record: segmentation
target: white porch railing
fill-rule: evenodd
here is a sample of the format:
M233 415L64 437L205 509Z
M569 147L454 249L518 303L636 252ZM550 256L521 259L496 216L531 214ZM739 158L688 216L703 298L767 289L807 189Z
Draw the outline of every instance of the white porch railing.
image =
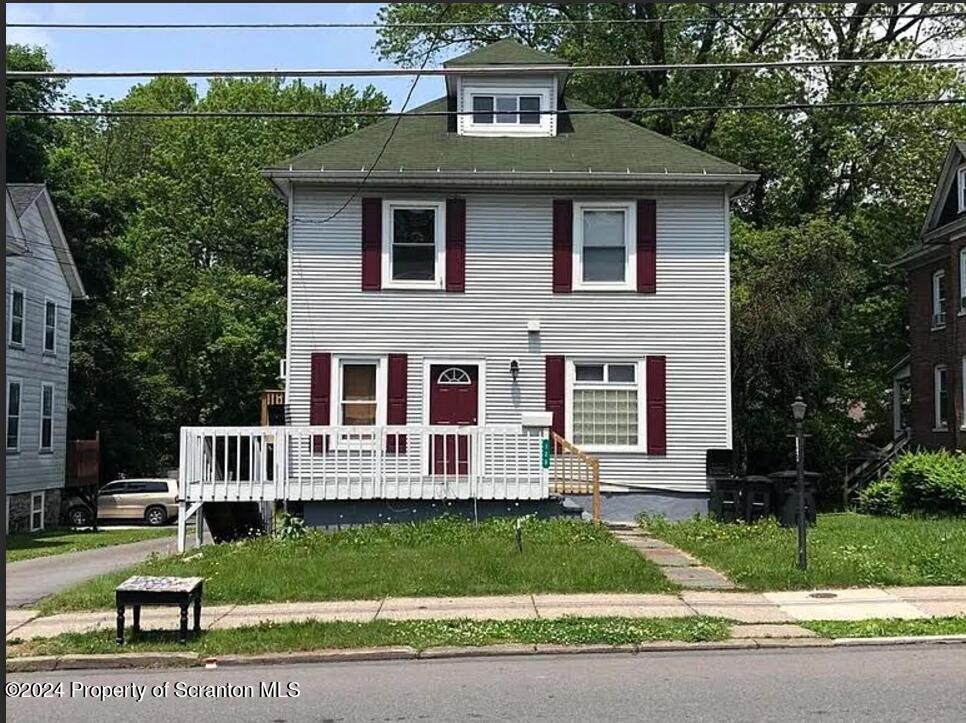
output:
M181 430L180 475L181 498L188 502L289 500L401 499L541 499L549 496L549 473L543 465L544 440L548 440L548 430L515 426L450 427L419 426L355 427L299 426L271 427L186 427Z

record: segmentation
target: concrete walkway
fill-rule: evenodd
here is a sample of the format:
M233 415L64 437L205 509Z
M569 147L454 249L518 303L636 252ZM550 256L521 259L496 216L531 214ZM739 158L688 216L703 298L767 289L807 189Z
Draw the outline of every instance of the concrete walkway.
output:
M81 551L35 558L6 564L6 608L16 608L31 605L44 597L56 593L92 578L139 563L153 554L167 555L176 553L176 536L172 536Z
M659 568L666 578L682 588L690 590L735 590L739 587L722 573L706 565L689 554L662 540L648 535L637 526L611 525L610 529L616 539L632 548Z
M452 598L387 598L379 600L212 606L203 608L202 625L207 629L232 628L255 625L261 622L332 621L367 622L377 620L471 619L490 620L557 618L566 616L659 618L702 615L722 617L741 623L761 625L785 624L806 620L858 620L874 618L921 618L966 615L966 586L952 587L875 588L761 593L705 591L685 591L678 595L628 594L550 594ZM7 610L6 638L27 639L100 629L111 630L116 622L114 610L80 612L41 617L33 610ZM141 627L175 629L179 620L176 608L144 608Z

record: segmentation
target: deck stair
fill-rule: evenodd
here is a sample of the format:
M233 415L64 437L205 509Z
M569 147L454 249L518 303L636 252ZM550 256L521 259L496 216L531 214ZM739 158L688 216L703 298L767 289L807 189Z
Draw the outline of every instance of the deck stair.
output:
M891 442L882 448L876 451L874 455L866 459L856 466L847 469L843 487L843 502L844 506L847 510L855 501L859 494L870 484L885 477L892 465L910 446L910 436L908 430L904 430Z
M595 523L600 523L600 475L599 460L583 451L555 432L550 432L554 453L551 459L549 481L550 493L560 495L583 495L588 494L592 496L592 518Z

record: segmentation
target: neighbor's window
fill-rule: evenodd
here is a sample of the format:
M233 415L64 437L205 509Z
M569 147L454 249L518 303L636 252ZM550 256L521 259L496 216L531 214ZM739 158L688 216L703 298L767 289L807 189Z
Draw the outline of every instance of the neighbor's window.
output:
M8 380L7 403L6 446L7 451L18 451L20 446L21 397L22 391L22 384L20 380Z
M572 436L575 444L590 447L625 448L638 447L640 443L639 366L633 362L613 362L609 363L574 363L573 370Z
M57 307L55 302L48 300L45 303L44 343L44 351L48 353L54 353L56 349L57 313Z
M944 269L934 272L932 279L932 328L936 329L945 326L946 281Z
M377 416L377 375L378 365L374 363L358 363L346 362L341 365L341 388L340 415L339 424L353 426L366 425L371 426L376 424Z
M30 514L31 526L30 528L32 532L41 530L44 526L44 517L45 495L44 491L31 493L31 509Z
M966 211L966 166L964 166L959 168L957 176L958 178L958 211L961 213Z
M25 309L25 291L20 288L14 287L11 289L10 312L11 316L10 320L9 337L10 344L23 347L24 339Z
M966 246L960 250L959 261L959 277L960 299L960 314L966 314Z
M948 428L949 424L949 398L948 371L945 365L940 365L935 367L934 372L934 389L935 421L935 429L940 430L944 430Z
M634 266L636 251L633 241L634 215L632 204L574 204L574 247L575 289L633 289L636 283Z
M540 125L541 96L537 95L513 95L500 94L496 95L472 95L473 116L473 124L534 125Z
M40 451L45 452L52 451L53 415L54 391L54 385L50 383L43 383L41 387L41 398Z
M385 216L388 220L388 231L386 235L389 240L387 252L384 256L384 265L388 267L385 275L387 287L416 288L438 288L442 286L444 260L443 205L439 203L398 203L390 202Z

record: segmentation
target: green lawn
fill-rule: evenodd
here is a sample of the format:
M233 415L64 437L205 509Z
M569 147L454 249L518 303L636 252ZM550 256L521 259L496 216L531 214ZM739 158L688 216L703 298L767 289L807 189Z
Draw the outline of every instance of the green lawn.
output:
M568 618L549 620L478 621L474 620L380 621L361 623L337 622L313 622L270 624L234 629L217 629L205 632L183 646L178 643L176 631L145 631L123 648L123 652L168 651L193 651L205 655L246 654L405 645L420 649L438 646L480 646L501 643L546 644L629 644L665 640L688 642L724 640L730 635L730 622L716 618L691 617L660 619L601 618ZM112 630L101 630L26 641L8 641L7 656L118 653Z
M66 530L53 530L28 534L11 534L6 537L6 562L13 562L28 559L140 541L175 534L172 528L153 528L114 530L102 527L98 532Z
M753 590L769 590L882 585L906 586L921 585L966 584L966 518L929 519L876 517L846 513L821 515L816 526L808 530L808 569L805 573L796 568L796 530L782 528L771 520L752 525L720 523L702 517L672 524L662 520L645 520L644 524L650 532L695 555L709 565L722 571L738 584Z
M237 543L207 546L179 557L156 558L126 570L95 579L41 602L43 613L112 607L114 586L131 574L203 576L205 580L205 604L368 599L386 596L462 596L541 592L659 592L673 590L658 568L615 539L605 528L570 520L542 521L529 519L523 526L523 552L516 551L513 520L490 520L478 526L449 518L418 524L379 525L334 533L313 532L294 540L260 538Z
M942 635L966 635L966 617L947 617L945 618L919 619L908 620L902 619L876 619L857 621L811 621L800 624L826 638L861 637L886 637Z

